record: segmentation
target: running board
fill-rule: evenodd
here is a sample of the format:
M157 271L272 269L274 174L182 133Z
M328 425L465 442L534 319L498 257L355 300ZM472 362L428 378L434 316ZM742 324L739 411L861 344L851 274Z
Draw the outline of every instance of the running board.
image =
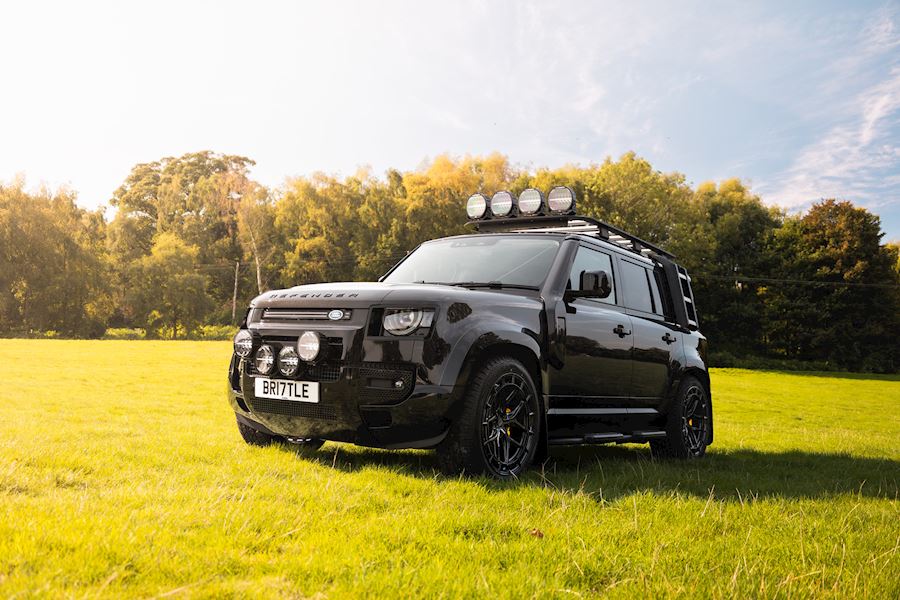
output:
M586 445L616 443L643 442L653 439L664 438L667 432L659 430L649 430L647 431L636 431L630 434L616 433L604 433L588 434L582 437L552 438L548 440L548 445Z

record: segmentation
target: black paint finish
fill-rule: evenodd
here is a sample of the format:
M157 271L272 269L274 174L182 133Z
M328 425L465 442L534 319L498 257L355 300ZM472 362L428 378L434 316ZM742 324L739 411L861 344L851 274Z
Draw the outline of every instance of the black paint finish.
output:
M304 365L294 379L320 382L320 402L301 406L254 398L255 371L250 360L232 359L227 388L229 403L244 423L257 423L262 430L293 437L313 437L387 448L430 448L441 442L459 409L459 401L471 373L490 356L500 354L513 356L531 371L542 397L548 443L600 443L614 441L645 441L660 434L668 406L684 374L692 373L708 386L705 339L699 332L675 324L674 319L625 307L619 257L645 264L652 274L659 265L590 236L569 233L513 234L477 234L557 236L561 243L549 273L540 290L476 288L426 284L340 283L308 285L266 293L253 300L244 326L254 335L256 349L263 341L276 345L293 344L303 331L316 331L327 340L325 357L314 365ZM617 290L609 302L565 295L578 248L586 246L614 257L610 275ZM406 336L385 335L380 325L383 311L392 308L420 308L435 311L431 328ZM342 309L350 315L340 320L264 319L265 308Z

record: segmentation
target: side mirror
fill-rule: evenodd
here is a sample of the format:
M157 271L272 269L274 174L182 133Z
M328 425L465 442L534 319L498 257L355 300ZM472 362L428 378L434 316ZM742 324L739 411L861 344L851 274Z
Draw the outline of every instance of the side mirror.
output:
M612 285L610 276L605 270L598 271L586 271L581 273L580 280L580 290L568 292L571 297L597 298L607 298L612 292Z

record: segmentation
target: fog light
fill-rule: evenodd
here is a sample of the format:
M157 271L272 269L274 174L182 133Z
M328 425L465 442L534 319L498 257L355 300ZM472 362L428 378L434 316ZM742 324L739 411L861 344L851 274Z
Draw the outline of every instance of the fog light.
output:
M301 359L308 362L314 360L319 356L321 345L321 340L319 334L311 331L306 331L299 337L297 345L297 353Z
M248 357L252 352L253 342L252 334L246 329L241 329L236 334L233 341L234 349L235 354L236 354L242 358Z
M266 375L272 372L275 362L275 353L271 346L267 345L262 345L256 353L255 362L256 370L260 373Z
M299 366L299 357L295 349L290 346L285 346L280 351L278 357L278 362L279 372L283 375L289 377L293 376L297 373Z

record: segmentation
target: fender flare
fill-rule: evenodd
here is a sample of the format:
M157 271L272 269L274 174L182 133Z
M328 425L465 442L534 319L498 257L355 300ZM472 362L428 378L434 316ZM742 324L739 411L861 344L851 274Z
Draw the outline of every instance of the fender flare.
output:
M473 356L495 345L510 345L522 347L533 357L540 371L542 354L539 340L539 335L511 322L493 322L490 331L480 324L474 325L459 339L452 349L440 381L441 385L456 385L463 383L460 379L467 365Z

